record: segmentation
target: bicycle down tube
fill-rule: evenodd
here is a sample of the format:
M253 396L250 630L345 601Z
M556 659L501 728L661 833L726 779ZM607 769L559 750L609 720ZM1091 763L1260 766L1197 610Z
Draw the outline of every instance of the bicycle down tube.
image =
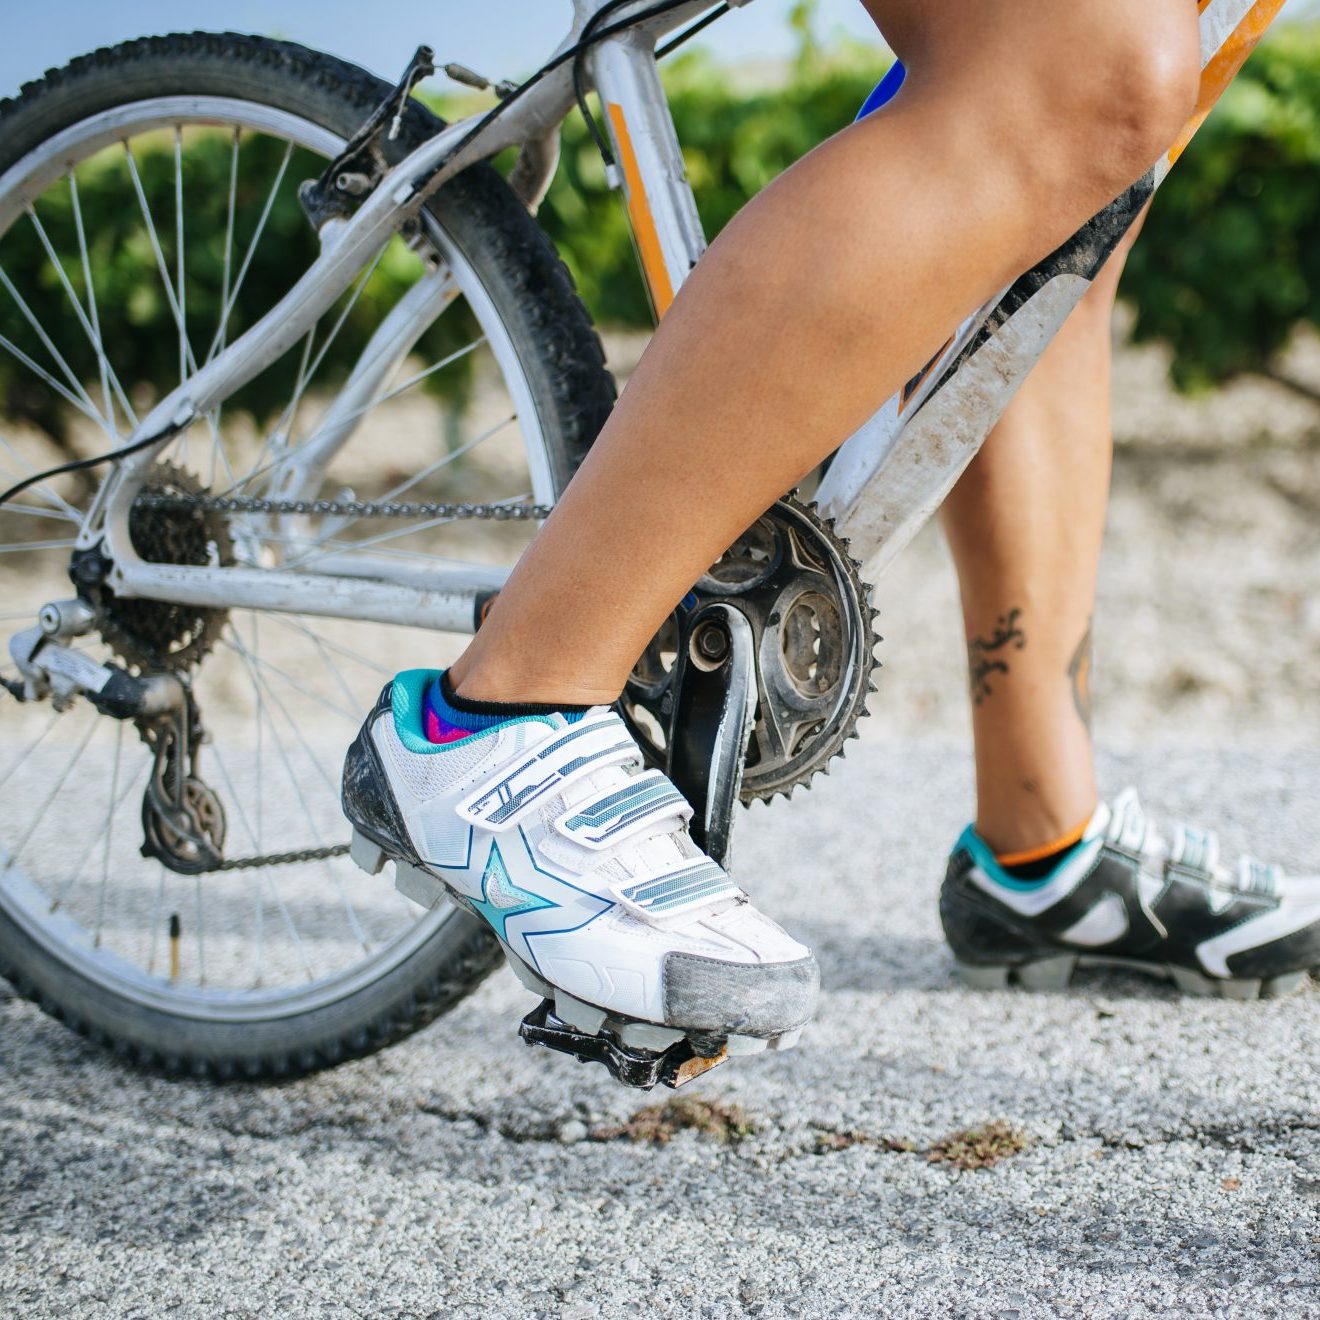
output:
M1172 148L1146 176L1076 233L1071 239L965 322L931 363L840 448L823 479L815 497L873 581L931 517L979 449L1008 402L1142 210L1281 8L1284 0L1199 0L1202 78L1196 111Z

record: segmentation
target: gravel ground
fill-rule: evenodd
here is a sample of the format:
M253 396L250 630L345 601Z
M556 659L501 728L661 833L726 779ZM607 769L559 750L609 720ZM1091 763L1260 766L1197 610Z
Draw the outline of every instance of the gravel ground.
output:
M970 994L956 984L934 912L941 857L967 815L971 794L961 637L948 558L934 531L922 535L879 588L886 671L866 735L835 774L805 796L746 814L739 823L737 868L767 908L817 948L826 987L820 1017L794 1053L732 1064L688 1088L717 1134L681 1131L663 1146L647 1142L635 1114L651 1101L561 1057L524 1050L514 1032L531 1000L503 971L447 1020L381 1056L291 1085L208 1087L129 1072L0 987L0 1317L304 1317L873 1316L1320 1316L1320 991L1261 1005L1177 999L1165 985L1124 974L1086 974L1069 994ZM1167 402L1158 416L1172 447L1125 449L1119 462L1097 624L1096 692L1107 788L1136 782L1157 811L1220 826L1230 847L1248 844L1296 866L1320 866L1314 827L1320 777L1320 469L1313 437L1266 445L1195 444L1194 414ZM999 1121L1026 1146L977 1171L929 1158L952 1134Z
M934 910L940 856L965 815L971 770L959 743L871 736L833 777L790 806L758 807L739 822L739 865L766 906L817 948L827 989L819 1019L794 1053L730 1065L683 1092L742 1109L755 1130L739 1141L683 1131L666 1145L593 1138L647 1102L561 1057L524 1050L513 1033L529 997L502 971L450 1019L383 1055L297 1084L216 1088L139 1076L97 1052L23 1002L0 997L0 1314L17 1317L615 1316L635 1313L713 1316L1320 1316L1319 994L1257 1004L1186 1000L1139 976L1088 974L1069 995L970 994L955 983ZM1224 823L1231 842L1268 835L1285 861L1311 860L1320 752L1297 751L1286 767L1265 754L1181 746L1106 757L1109 785L1135 780L1165 809ZM930 1161L928 1149L951 1133L999 1119L1023 1131L1027 1149L977 1172Z

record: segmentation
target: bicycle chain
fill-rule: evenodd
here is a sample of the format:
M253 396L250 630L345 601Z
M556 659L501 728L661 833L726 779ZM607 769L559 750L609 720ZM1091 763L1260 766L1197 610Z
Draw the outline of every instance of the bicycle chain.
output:
M377 502L353 500L283 500L251 496L234 496L143 491L134 502L137 507L163 510L200 508L209 512L364 518L401 518L509 521L542 520L550 514L550 506L534 504L447 503L439 502ZM201 872L208 874L319 861L347 855L350 845L340 844L246 857L227 858Z
M529 521L545 519L551 511L551 506L535 504L514 504L418 502L378 502L351 500L283 500L249 496L185 495L169 492L143 491L134 502L138 507L168 509L200 508L213 512L292 515L341 516L356 518L451 518L457 520Z
M204 874L251 869L268 866L276 866L326 860L349 854L349 844L340 844L271 854L225 859L214 865L205 869Z

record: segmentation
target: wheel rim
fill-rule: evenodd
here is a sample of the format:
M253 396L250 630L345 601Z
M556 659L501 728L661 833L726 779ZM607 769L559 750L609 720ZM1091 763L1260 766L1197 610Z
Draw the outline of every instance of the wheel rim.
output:
M0 830L0 907L26 935L105 989L142 1006L210 1022L250 1023L312 1012L357 992L415 954L455 912L447 906L427 914L393 893L387 877L366 878L346 861L189 878L135 855L136 802L149 760L132 731L85 707L32 720L30 711L10 706L0 718L16 728L0 754L0 788L13 806ZM29 372L82 427L100 419L102 449L142 410L134 407L134 383L119 378L112 345L99 335L107 317L97 300L96 242L78 208L87 194L81 176L121 151L129 196L143 215L143 267L155 269L176 328L179 375L204 358L193 344L197 276L190 275L188 215L182 204L174 219L177 251L172 252L149 173L159 168L162 142L175 167L175 201L184 199L190 180L187 149L218 134L231 135L230 218L222 264L221 310L237 305L245 270L250 275L299 153L332 154L343 140L310 119L232 97L163 97L115 108L43 143L0 178L0 271L6 260L6 237L25 221L49 261L51 297L81 304L74 318L93 350L91 369L81 368L20 311L23 306L42 319L21 281L3 275L0 299L20 308L19 323L47 353L45 372ZM359 626L234 611L226 622L215 656L200 667L195 684L214 742L203 750L214 788L229 812L230 853L262 852L340 840L347 833L336 803L338 759L362 712L396 664L382 665L362 653L388 633L387 659L411 653L424 661L442 650L436 637L374 628L370 644L344 635ZM414 405L417 387L455 363L475 359L479 382L498 377L504 412L488 388L460 415L445 412L448 445L440 460L364 491L362 467L347 466L358 498L554 498L552 475L533 395L497 306L455 238L428 216L425 238L447 266L459 293L441 319L464 307L480 336L439 367L410 361L379 391L363 425L375 424L385 404ZM334 391L317 399L315 356L331 344L384 262L399 262L398 241L322 321L301 350L293 404L264 427L218 415L179 438L165 456L216 489L223 469L242 454L247 472L223 472L231 486L255 494L274 435L290 450L315 433L315 417L299 433L296 413L317 403L331 407ZM39 487L29 504L0 518L1 625L8 635L33 619L67 552L80 509L64 490ZM342 526L288 529L240 522L226 529L249 562L312 562L332 544L336 554L401 553L422 563L453 551L452 528L437 524L394 536ZM251 244L240 256L236 215L251 143L283 144L273 186L254 199ZM42 464L32 437L0 434L0 485ZM521 546L514 524L497 524L473 553L484 562L512 562ZM64 188L74 241L64 252L41 200ZM29 368L43 362L12 334L0 348ZM319 475L338 480L340 462L368 437L364 430ZM79 642L98 661L110 652L98 637ZM509 430L521 432L521 472L515 472ZM198 430L212 428L209 472ZM37 525L42 534L16 540L15 527ZM234 728L240 706L249 712L242 737ZM263 649L267 634L293 634ZM288 648L296 642L304 662L293 663Z

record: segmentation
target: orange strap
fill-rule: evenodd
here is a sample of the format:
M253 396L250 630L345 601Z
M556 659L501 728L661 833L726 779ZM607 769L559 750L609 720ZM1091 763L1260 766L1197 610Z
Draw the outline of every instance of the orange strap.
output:
M1055 853L1061 852L1080 842L1090 821L1090 816L1078 826L1055 839L1033 848L1021 851L996 855L995 860L1001 867L1009 867L1025 865L1042 860Z

